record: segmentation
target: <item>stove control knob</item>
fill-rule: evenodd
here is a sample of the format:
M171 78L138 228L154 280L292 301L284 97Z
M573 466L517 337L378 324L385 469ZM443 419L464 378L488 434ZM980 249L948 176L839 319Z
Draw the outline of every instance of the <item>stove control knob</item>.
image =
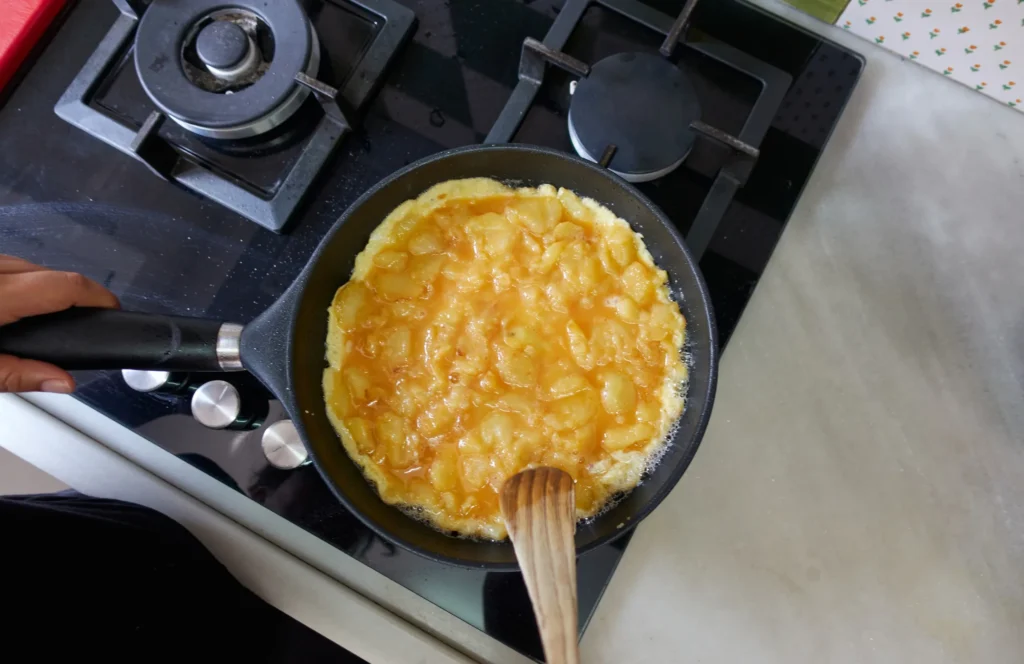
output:
M311 463L311 458L295 426L291 420L281 420L267 427L262 436L262 450L268 462L273 466L280 469L291 470Z
M204 384L193 393L191 400L191 411L194 418L208 428L215 429L245 430L258 428L266 417L269 407L268 401L255 396L245 400L237 387L224 380L214 380Z
M144 393L156 393L179 394L187 391L192 383L190 374L181 372L134 370L125 369L121 371L125 383L133 390Z

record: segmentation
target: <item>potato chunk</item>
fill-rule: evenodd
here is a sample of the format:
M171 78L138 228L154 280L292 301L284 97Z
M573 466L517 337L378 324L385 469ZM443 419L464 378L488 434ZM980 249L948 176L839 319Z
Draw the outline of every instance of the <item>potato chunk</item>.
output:
M494 213L486 213L470 220L466 226L466 231L472 240L472 246L477 255L492 257L507 254L513 247L518 237L516 230L504 217Z
M605 449L612 450L621 450L641 441L651 438L655 432L654 428L649 425L639 423L624 427L611 428L605 431L602 441L602 445Z
M458 452L454 446L446 446L439 451L431 465L429 473L431 483L438 491L449 492L456 488L460 480Z
M376 283L378 293L387 301L393 302L399 300L416 298L423 294L425 287L423 283L416 281L406 274L397 274L388 272L378 275Z
M601 401L606 412L617 415L632 412L636 404L636 390L631 380L621 373L611 371L603 374L603 386L601 392Z
M643 305L647 303L650 297L653 285L649 276L648 271L643 265L638 262L634 262L627 267L622 276L624 291L639 305Z
M408 263L409 255L403 251L395 251L390 250L383 251L376 255L373 260L374 265L390 271L402 271Z
M527 198L519 200L509 205L506 209L506 216L511 222L522 225L533 234L542 235L550 231L560 221L563 209L560 202L554 198L544 197L542 198Z
M365 285L359 282L350 282L341 288L335 298L334 305L335 316L342 329L352 329L359 321L361 312L369 296L369 292Z

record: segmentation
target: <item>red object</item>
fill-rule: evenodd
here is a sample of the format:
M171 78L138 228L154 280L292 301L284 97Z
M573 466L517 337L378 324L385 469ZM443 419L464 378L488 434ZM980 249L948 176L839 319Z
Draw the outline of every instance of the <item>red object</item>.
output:
M0 0L0 77L0 89L6 86L64 4L66 0Z

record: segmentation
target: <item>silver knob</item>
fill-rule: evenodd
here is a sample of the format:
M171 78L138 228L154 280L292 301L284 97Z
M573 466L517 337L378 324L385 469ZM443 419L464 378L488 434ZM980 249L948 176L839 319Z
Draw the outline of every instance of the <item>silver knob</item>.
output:
M268 412L268 401L249 394L248 404L243 404L243 398L236 386L224 380L214 380L204 384L193 393L191 400L192 415L199 422L210 429L231 429L236 430L257 428L261 425Z
M123 379L128 386L134 390L145 393L152 392L159 390L167 385L171 378L171 373L168 371L157 371L135 370L126 369L122 371Z
M308 464L311 460L308 452L292 420L281 420L267 427L262 436L262 449L268 462L276 468L290 470Z
M232 425L238 418L241 412L241 398L237 389L227 381L215 380L206 383L196 390L191 399L191 410L194 418L206 427L214 429L225 429Z
M191 374L186 372L176 372L153 370L133 370L127 369L122 371L122 376L126 384L135 391L146 393L185 394L194 388L194 382Z

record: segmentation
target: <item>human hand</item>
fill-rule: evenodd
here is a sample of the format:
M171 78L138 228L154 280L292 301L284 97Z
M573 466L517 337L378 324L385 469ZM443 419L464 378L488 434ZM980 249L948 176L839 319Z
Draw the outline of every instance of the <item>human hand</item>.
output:
M17 258L0 254L0 325L5 325L27 317L60 311L76 306L87 307L120 308L116 297L104 287L78 273L54 271ZM0 392L17 392L38 391L68 393L74 391L74 380L68 372L48 363L0 354Z

